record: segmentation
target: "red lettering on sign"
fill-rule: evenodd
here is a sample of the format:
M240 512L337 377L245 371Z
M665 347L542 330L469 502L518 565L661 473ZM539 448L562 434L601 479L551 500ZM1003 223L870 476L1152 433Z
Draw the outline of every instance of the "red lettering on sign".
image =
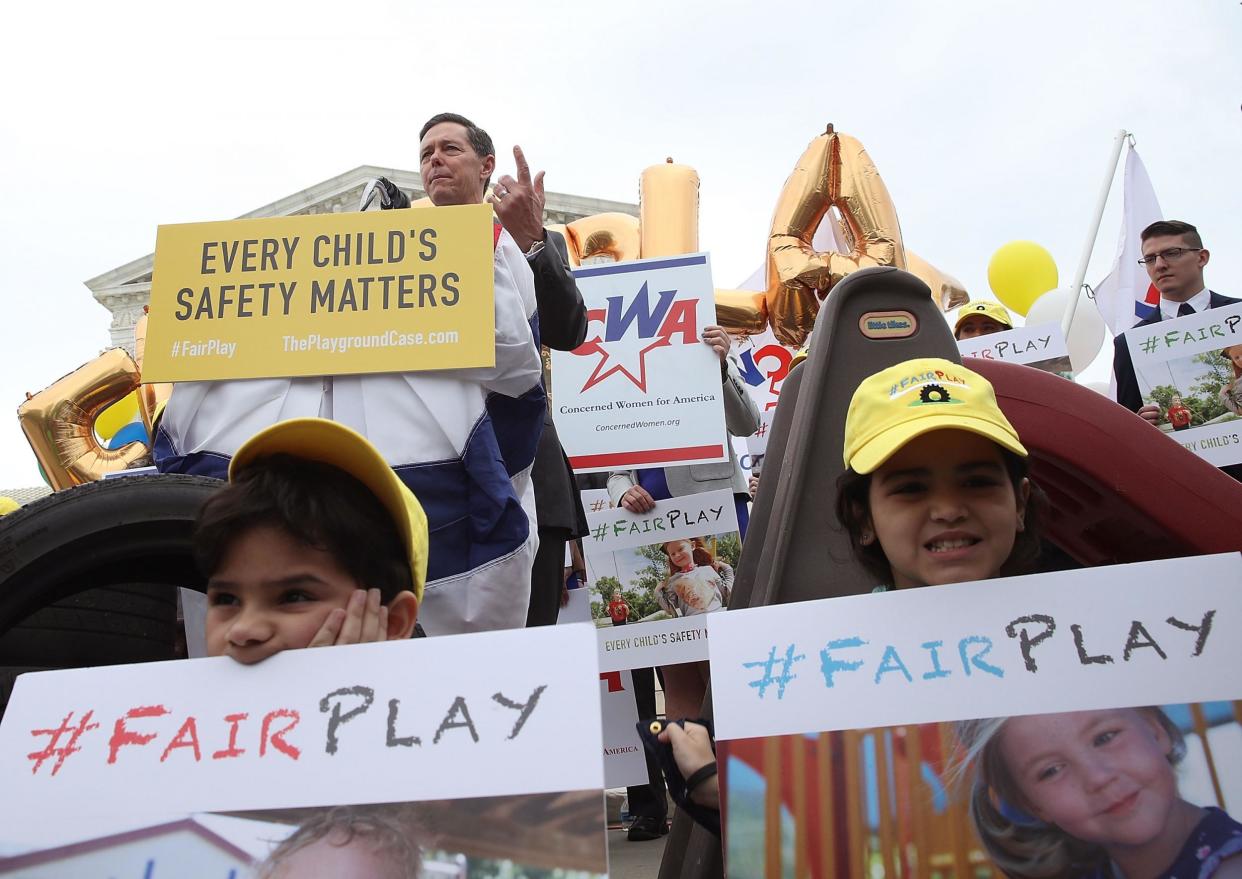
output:
M241 722L248 718L248 713L238 713L225 716L224 720L231 724L227 748L214 752L212 756L212 760L237 757L244 753L245 749L237 747L237 741L238 729Z
M166 748L160 758L162 764L174 749L190 747L193 751L195 762L201 761L201 755L195 716L188 716Z
M115 721L113 733L109 741L109 753L108 764L115 764L120 747L128 745L142 746L148 743L156 737L156 733L145 734L132 732L126 726L126 721L136 719L162 716L168 714L168 710L162 705L136 707L128 711L120 718Z
M300 750L295 746L285 741L284 736L297 726L300 720L300 714L296 710L288 709L278 709L267 713L262 722L259 754L261 758L266 755L267 746L270 740L271 746L295 760L300 757ZM272 722L280 717L288 720L283 728L269 734Z

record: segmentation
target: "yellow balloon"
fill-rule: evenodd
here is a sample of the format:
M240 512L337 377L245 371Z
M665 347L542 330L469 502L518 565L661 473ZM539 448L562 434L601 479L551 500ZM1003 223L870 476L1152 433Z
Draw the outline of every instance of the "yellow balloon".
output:
M0 496L0 517L20 509L20 505L13 499L7 496Z
M136 393L131 392L101 412L94 424L95 431L103 440L109 440L123 427L131 421L138 412L138 403Z
M1030 307L1041 295L1058 286L1058 274L1056 265L1050 253L1037 243L1019 240L1006 243L993 254L988 267L988 279L990 287L999 300L1012 311L1025 316Z

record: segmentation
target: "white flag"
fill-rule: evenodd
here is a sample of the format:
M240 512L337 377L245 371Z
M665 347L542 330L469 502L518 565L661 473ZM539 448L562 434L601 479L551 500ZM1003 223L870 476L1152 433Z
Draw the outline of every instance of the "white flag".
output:
M1140 234L1148 225L1164 218L1143 163L1132 145L1127 152L1124 176L1124 199L1122 225L1116 261L1108 276L1095 287L1096 305L1113 334L1118 335L1154 313L1159 304L1159 294L1150 281L1146 269L1136 261L1142 257Z

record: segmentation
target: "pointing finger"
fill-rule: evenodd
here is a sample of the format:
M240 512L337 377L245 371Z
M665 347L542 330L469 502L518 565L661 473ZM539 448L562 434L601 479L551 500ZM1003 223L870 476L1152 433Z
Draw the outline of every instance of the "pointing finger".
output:
M524 182L530 182L530 171L528 163L520 146L515 145L513 151L518 177Z

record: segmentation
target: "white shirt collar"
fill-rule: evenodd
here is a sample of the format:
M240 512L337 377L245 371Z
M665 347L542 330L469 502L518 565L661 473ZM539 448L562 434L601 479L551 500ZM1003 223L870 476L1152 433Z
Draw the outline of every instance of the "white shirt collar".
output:
M1210 308L1211 291L1205 288L1184 302L1193 308L1196 314ZM1161 295L1160 306L1161 320L1177 318L1180 306L1184 303L1166 299Z
M1212 292L1205 287L1198 293L1186 300L1185 304L1195 309L1195 315L1212 307ZM1177 317L1177 309L1182 308L1182 303L1160 297L1160 320L1171 320Z

